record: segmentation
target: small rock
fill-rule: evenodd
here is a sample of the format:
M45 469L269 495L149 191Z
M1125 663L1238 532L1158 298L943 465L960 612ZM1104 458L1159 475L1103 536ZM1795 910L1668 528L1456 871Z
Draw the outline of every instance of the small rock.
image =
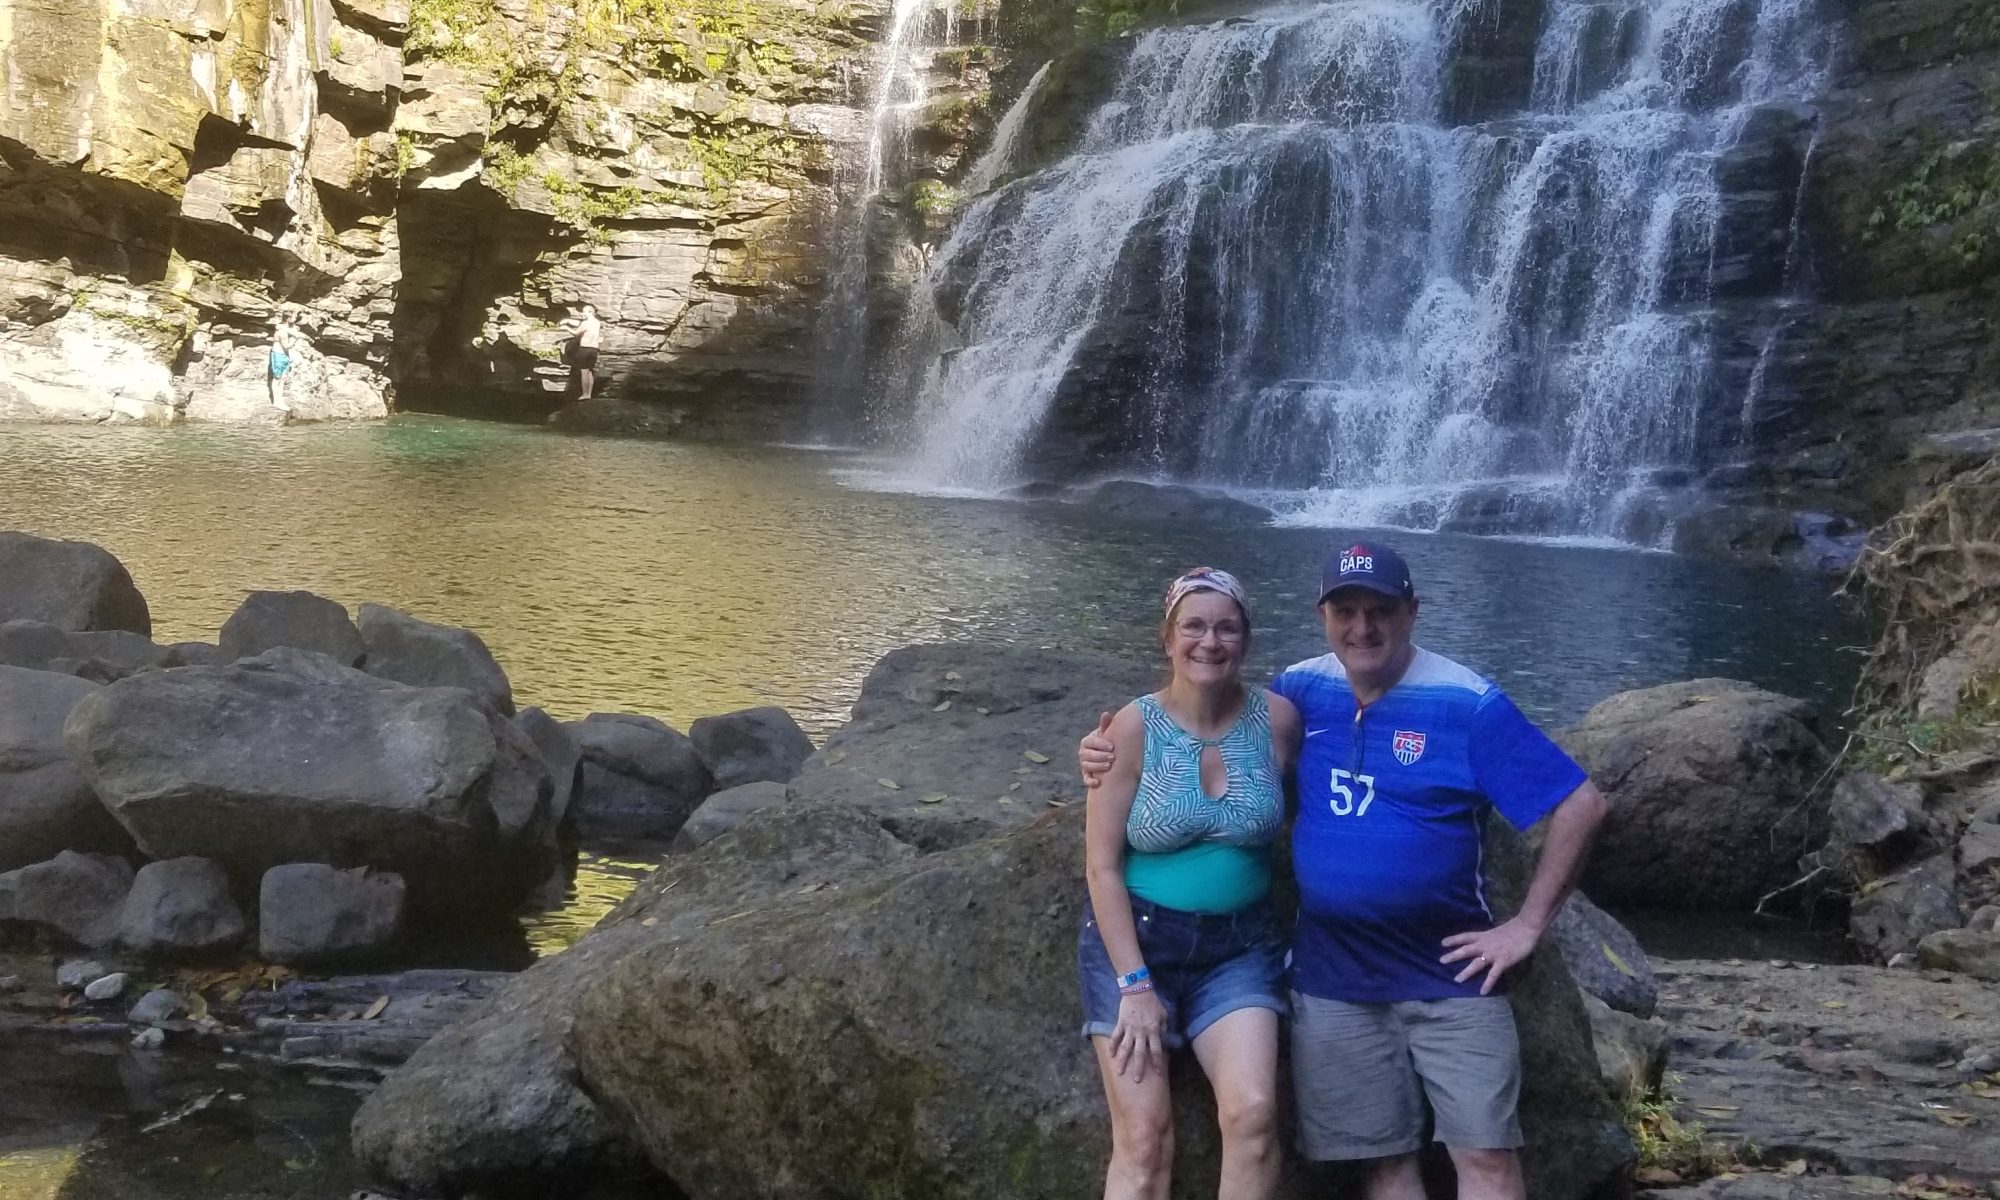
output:
M292 1060L325 1054L328 1048L327 1041L323 1036L296 1036L283 1039L280 1044L279 1051L281 1059Z
M1967 923L1967 928L1980 932L1993 932L2000 929L2000 905L1984 905L1977 909Z
M59 988L70 990L81 989L93 981L104 976L108 973L103 964L96 960L73 960L59 965L56 974L56 983Z
M1917 956L1910 952L1901 952L1891 956L1886 965L1891 968L1900 969L1912 969L1918 966Z
M0 994L7 994L21 990L22 984L19 975L0 976Z
M84 989L84 994L87 999L94 1001L103 1001L113 999L123 993L128 981L128 974L121 972L106 975L91 982Z
M1961 1077L1971 1078L2000 1071L2000 1046L1989 1046L1970 1049L1953 1067Z
M1850 911L1849 931L1856 944L1879 959L1915 949L1928 934L1959 927L1963 921L1951 855L1939 852L1877 883L1856 900Z
M371 675L418 687L457 687L466 690L505 717L515 714L510 683L481 637L468 630L426 622L395 609L375 604L361 604L357 626L366 651L361 668Z
M723 791L754 782L786 783L794 778L814 749L810 739L785 709L765 706L695 720L688 730L689 738L713 777L712 789Z
M139 1031L131 1040L131 1044L134 1048L145 1051L157 1051L165 1045L166 1035L162 1029L155 1027L149 1027Z
M180 995L168 989L155 989L148 992L138 1000L128 1012L128 1021L141 1024L153 1024L177 1018L188 1010L186 1003Z
M1968 874L1982 873L2000 862L2000 824L1980 822L1969 825L1957 844L1960 870Z
M2000 933L1955 929L1936 932L1924 938L1918 948L1919 959L1925 966L1958 972L1983 981L2000 983Z
M672 846L677 851L693 850L734 828L755 811L787 802L790 791L784 783L754 782L715 793L703 801L676 833Z

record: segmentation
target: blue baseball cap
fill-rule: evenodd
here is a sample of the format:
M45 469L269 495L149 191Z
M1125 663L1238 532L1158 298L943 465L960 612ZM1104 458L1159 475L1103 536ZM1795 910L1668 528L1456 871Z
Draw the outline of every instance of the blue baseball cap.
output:
M1324 564L1319 602L1323 603L1328 595L1339 589L1352 586L1361 587L1396 599L1411 600L1415 597L1413 582L1406 562L1394 549L1380 543L1356 542L1330 555Z

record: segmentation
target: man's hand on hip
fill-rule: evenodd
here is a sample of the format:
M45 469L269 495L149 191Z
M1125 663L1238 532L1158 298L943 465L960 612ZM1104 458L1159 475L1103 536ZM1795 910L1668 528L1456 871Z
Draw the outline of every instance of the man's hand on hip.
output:
M1079 744L1079 769L1087 789L1094 789L1111 769L1115 759L1115 746L1108 735L1113 715L1108 712L1101 714L1097 728L1082 738Z
M1482 995L1491 994L1506 972L1530 956L1539 942L1541 931L1515 917L1489 930L1452 935L1442 940L1448 952L1439 959L1444 964L1466 962L1454 981L1462 983L1484 973L1480 988Z

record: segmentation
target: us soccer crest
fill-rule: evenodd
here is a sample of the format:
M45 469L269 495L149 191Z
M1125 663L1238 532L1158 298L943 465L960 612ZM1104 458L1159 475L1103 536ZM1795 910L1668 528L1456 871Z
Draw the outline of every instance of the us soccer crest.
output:
M1423 754L1426 743L1426 734L1422 732L1397 730L1393 733L1392 750L1394 756L1402 765L1409 766L1416 762Z

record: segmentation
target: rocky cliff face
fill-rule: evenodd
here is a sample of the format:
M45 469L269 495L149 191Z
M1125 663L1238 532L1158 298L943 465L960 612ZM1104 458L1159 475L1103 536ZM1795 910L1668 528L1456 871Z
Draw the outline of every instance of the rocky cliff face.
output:
M717 406L798 391L834 170L865 128L848 100L863 85L877 6L778 0L418 0L135 0L64 0L0 12L0 58L8 99L0 118L0 419L255 420L275 417L266 359L277 319L294 317L305 346L280 398L305 419L380 417L396 399L468 403L476 411L551 407L562 398L558 322L567 304L592 300L606 319L603 372L630 394Z

